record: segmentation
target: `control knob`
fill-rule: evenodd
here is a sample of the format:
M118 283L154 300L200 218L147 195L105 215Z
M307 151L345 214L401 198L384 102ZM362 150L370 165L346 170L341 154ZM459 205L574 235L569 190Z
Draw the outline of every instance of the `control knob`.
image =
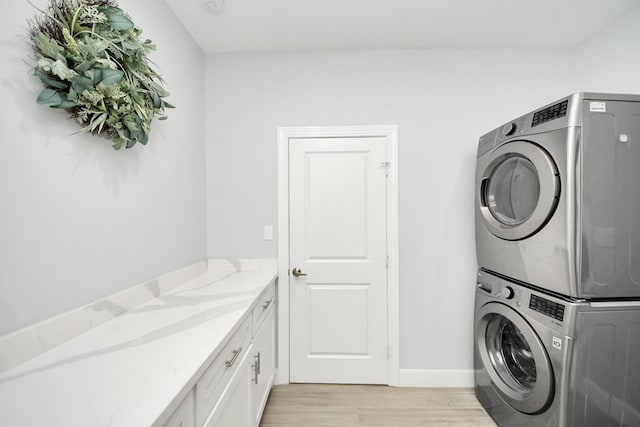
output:
M515 133L516 129L516 124L512 122L505 125L502 130L504 136L509 136Z
M503 288L501 293L502 297L503 297L508 300L512 299L514 297L515 293L512 287L508 286L507 286Z

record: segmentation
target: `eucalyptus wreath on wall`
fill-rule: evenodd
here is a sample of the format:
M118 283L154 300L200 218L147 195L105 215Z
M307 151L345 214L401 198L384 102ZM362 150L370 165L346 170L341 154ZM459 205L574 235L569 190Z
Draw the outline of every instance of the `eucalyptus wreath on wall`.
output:
M45 86L36 100L39 104L68 111L83 127L85 131L113 140L113 149L130 148L137 143L146 144L149 138L150 126L153 118L166 119L164 109L174 107L163 99L170 94L161 86L162 79L151 67L147 54L155 49L155 45L148 39L143 41L139 38L141 32L114 0L49 0L48 7L29 23L29 34L36 60L35 74Z

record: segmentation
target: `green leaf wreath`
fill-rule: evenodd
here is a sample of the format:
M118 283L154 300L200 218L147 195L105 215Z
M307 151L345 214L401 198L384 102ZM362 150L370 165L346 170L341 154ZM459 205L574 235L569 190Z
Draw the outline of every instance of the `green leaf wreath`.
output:
M66 110L83 126L85 131L111 139L116 150L123 147L132 148L136 143L147 144L149 136L151 121L156 116L161 120L166 119L164 109L174 107L163 99L170 94L160 85L163 79L151 68L147 54L156 47L149 39L142 41L138 38L142 32L113 0L49 0L48 7L30 23L29 34L37 62L34 73L45 86L37 98L38 104Z

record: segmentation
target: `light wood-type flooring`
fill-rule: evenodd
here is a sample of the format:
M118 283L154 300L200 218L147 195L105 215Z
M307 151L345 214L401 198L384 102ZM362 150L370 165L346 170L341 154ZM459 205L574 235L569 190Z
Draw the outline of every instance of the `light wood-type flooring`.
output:
M272 390L259 427L348 427L352 426L385 427L418 426L422 427L441 426L495 427L496 425L486 413L476 399L473 389L449 388L445 389L423 388L400 388L383 386L353 385L291 384L275 386Z

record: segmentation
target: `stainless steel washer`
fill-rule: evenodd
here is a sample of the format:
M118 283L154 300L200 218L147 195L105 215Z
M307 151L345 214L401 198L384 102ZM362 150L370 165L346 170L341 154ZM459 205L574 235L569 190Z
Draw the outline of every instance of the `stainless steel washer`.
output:
M476 290L474 355L476 396L499 426L584 426L591 427L640 426L640 365L637 361L640 354L640 301L606 302L587 302L557 297L537 291L483 271L479 271Z
M640 166L640 96L587 93L577 93L514 120L481 137L478 148L476 175L476 247L479 267L561 295L579 298L626 298L640 297Z

